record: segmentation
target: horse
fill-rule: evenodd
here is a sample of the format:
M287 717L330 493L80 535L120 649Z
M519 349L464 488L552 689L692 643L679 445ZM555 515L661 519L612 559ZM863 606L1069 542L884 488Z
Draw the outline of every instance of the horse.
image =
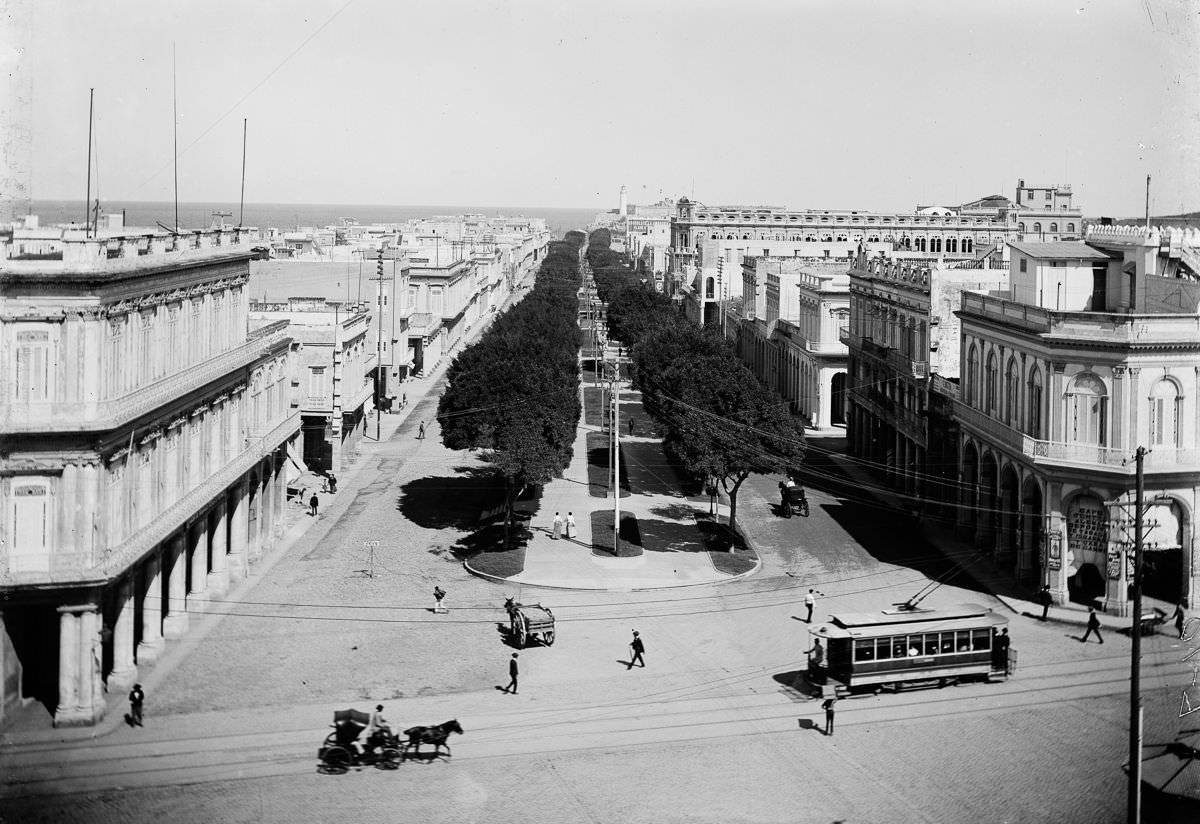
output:
M447 755L452 755L451 750L447 742L448 737L451 732L462 734L463 730L456 718L435 726L419 726L406 729L403 734L409 739L405 749L406 757L410 747L416 757L420 756L420 747L422 743L433 744L435 748L434 757L438 756L443 746L447 751Z

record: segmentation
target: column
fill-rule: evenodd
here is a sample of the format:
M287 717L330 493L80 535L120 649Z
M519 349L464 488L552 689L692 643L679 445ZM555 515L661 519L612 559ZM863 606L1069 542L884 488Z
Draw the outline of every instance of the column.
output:
M80 616L79 672L80 676L79 699L77 705L77 714L84 724L94 724L102 718L106 709L105 690L101 669L101 617L97 604L83 606Z
M218 597L228 591L229 577L227 560L228 546L228 525L225 498L223 492L212 507L211 540L211 566L208 576L208 590L213 595Z
M79 614L75 611L78 607L59 607L60 623L59 670L58 678L60 699L55 713L54 724L58 726L72 717L79 702L78 692L79 688L78 660L79 636Z
M59 606L60 622L59 675L60 700L53 721L55 727L91 725L103 717L105 706L100 669L100 620L96 604Z
M274 469L273 480L275 488L272 497L272 501L274 508L274 522L276 535L282 535L286 527L284 516L285 511L284 506L286 499L286 465L279 455L272 461Z
M145 585L142 614L143 618L142 639L137 648L137 663L142 664L156 660L166 644L162 634L162 603L163 583L161 575L161 561L163 549L161 544L146 560L143 573Z
M230 502L229 551L229 579L232 584L245 578L248 572L247 537L248 526L247 522L248 512L247 489L248 479L242 479L232 486Z
M1129 428L1130 412L1130 404L1125 384L1126 368L1119 365L1112 368L1112 380L1113 386L1110 409L1111 425L1111 436L1108 441L1108 445L1113 448L1132 451L1137 446L1133 442L1136 438ZM1138 393L1133 392L1135 399Z
M206 517L202 517L192 523L189 529L189 549L190 553L192 589L188 599L189 604L205 593L207 588L208 564L208 540L207 521Z
M273 546L274 540L275 515L274 498L275 487L274 480L274 463L273 456L269 456L266 462L262 464L260 516L261 524L259 532L260 541L258 549L259 556L266 553Z
M167 585L168 593L168 612L163 622L163 635L168 638L179 638L186 632L188 625L188 616L186 610L186 568L187 562L186 541L184 532L178 532L168 540L166 559L168 571Z
M132 581L128 578L122 578L115 583L113 590L114 605L113 650L113 667L109 677L109 685L120 688L128 687L137 680L137 670L134 658L134 606Z

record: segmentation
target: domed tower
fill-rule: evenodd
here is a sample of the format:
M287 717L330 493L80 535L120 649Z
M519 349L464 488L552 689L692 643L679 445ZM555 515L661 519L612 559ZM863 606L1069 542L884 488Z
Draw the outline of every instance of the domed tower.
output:
M620 189L618 215L622 216L626 216L628 212L627 195L627 187L623 184Z

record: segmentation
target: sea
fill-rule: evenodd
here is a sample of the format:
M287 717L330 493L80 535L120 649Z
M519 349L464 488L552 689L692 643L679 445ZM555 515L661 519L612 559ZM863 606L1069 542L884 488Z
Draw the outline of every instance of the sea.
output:
M242 225L261 229L276 228L287 231L300 227L321 227L339 225L342 218L352 218L362 224L400 223L413 218L470 214L480 214L490 217L524 217L545 218L552 237L561 238L567 231L584 229L602 208L565 208L451 205L305 204L266 203L246 203L240 213ZM160 223L172 227L175 223L175 208L172 202L140 201L104 201L100 204L105 214L124 212L125 226L152 227ZM239 221L239 203L180 202L178 214L180 228L189 230L206 229L224 220L225 226L237 225ZM86 218L83 200L33 200L30 211L38 215L43 225L75 222L82 223Z

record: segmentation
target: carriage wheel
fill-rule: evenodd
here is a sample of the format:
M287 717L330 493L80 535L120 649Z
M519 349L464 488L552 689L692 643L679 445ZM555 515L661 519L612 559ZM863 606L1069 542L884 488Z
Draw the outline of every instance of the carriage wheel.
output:
M341 774L347 772L353 760L351 753L341 746L333 746L326 750L322 757L321 771L331 774Z
M516 644L520 648L525 648L528 637L524 621L519 617L515 617L512 623L512 637Z
M401 759L400 751L394 747L385 747L380 752L375 764L376 768L384 770L394 770L399 767Z
M553 645L555 638L555 632L552 628L543 632L542 635L543 643L547 646Z

